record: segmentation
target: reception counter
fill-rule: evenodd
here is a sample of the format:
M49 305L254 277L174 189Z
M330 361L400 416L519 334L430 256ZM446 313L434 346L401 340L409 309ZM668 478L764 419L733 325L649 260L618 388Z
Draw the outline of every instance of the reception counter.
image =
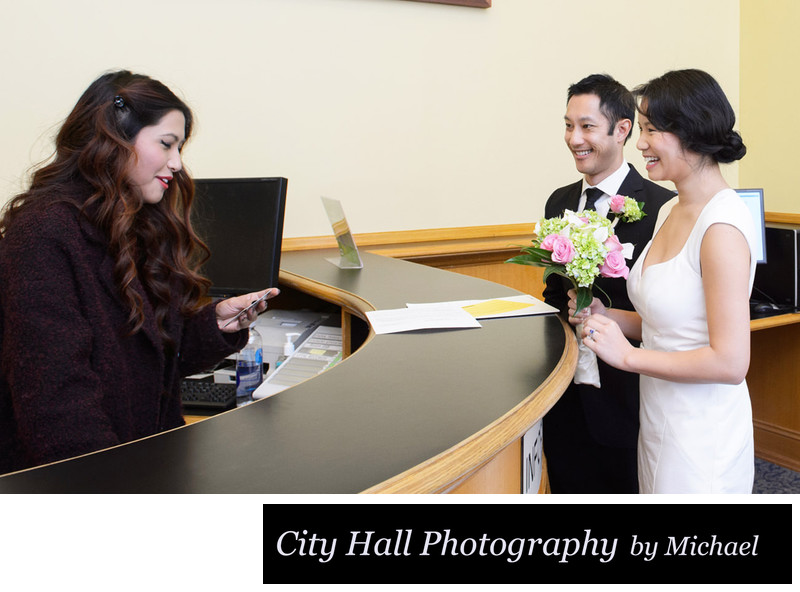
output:
M554 315L483 320L481 329L431 330L375 336L364 321L367 310L401 308L407 303L496 298L520 293L495 283L405 261L366 253L362 270L342 270L327 261L336 251L306 251L283 254L280 287L341 308L345 344L349 344L356 324L363 329L346 360L322 374L274 396L159 435L73 459L0 477L0 492L86 493L427 493L519 490L521 468L519 440L553 405L572 378L578 350L570 329Z

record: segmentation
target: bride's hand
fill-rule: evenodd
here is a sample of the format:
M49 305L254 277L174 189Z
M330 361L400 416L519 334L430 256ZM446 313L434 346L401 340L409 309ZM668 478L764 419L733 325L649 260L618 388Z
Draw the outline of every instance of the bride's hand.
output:
M616 322L601 314L593 314L584 321L582 335L584 344L590 349L601 359L613 367L625 370L625 360L627 355L633 347L624 335Z
M577 295L575 290L571 289L567 293L569 297L568 308L568 318L570 323L574 326L584 323L592 314L605 315L607 309L599 299L595 297L590 304L590 306L586 307L576 314L577 302Z

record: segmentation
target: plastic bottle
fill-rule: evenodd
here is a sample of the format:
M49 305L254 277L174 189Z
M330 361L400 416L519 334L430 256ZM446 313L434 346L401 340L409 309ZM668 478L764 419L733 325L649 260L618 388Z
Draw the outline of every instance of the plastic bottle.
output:
M249 327L249 338L247 343L243 349L237 354L236 373L236 392L237 398L252 398L253 393L261 383L263 379L263 361L262 340L260 335L255 328L255 322Z
M294 338L301 336L299 333L288 333L284 336L286 340L283 345L283 352L281 356L279 356L276 362L276 369L293 354L295 350Z

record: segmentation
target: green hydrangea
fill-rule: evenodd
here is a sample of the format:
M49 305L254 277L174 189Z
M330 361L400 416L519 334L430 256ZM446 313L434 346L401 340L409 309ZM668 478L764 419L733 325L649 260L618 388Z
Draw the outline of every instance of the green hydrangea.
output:
M542 218L539 222L536 228L537 240L535 241L538 246L545 237L550 235L559 233L569 224L567 220L563 218Z
M573 215L572 223L569 215L555 218L542 218L537 225L537 239L534 244L538 247L543 239L549 235L559 233L567 235L570 239L575 249L576 254L573 260L565 265L565 273L581 287L590 287L599 274L599 270L608 252L603 243L605 239L611 232L611 222L593 210L587 210ZM606 233L600 232L602 240L598 240L595 232L599 229L605 229ZM576 222L577 218L583 218L586 222Z
M634 222L642 219L645 215L641 206L637 201L627 196L624 201L622 217L625 222Z
M580 287L590 287L599 273L599 268L604 261L607 254L607 249L589 232L578 232L571 235L571 239L576 251L576 256L572 261L565 266L567 272L577 283Z

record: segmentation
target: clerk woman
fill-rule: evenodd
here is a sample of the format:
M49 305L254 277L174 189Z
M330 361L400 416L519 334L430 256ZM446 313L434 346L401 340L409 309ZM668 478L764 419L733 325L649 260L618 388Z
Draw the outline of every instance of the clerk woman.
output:
M196 271L208 253L189 223L194 183L182 167L181 150L192 131L192 113L163 83L121 70L101 76L85 91L57 134L54 158L34 174L30 188L10 201L0 223L0 474L63 459L144 437L183 425L179 386L182 377L206 368L243 346L255 311L224 328L225 323L254 299L254 293L209 305L204 298L209 282Z

